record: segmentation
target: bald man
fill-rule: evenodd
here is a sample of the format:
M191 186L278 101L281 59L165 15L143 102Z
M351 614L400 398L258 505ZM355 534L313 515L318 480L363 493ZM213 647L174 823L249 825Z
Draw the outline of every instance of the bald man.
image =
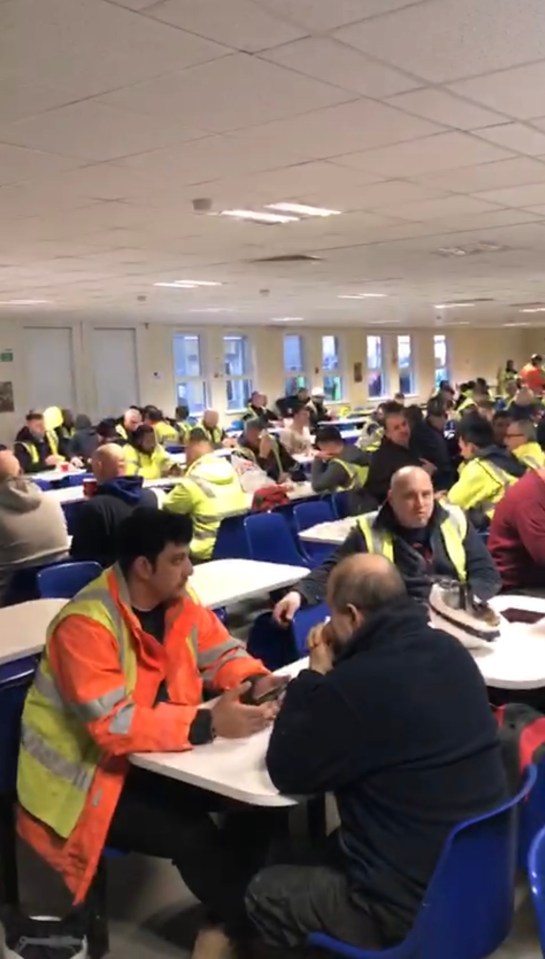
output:
M328 573L342 558L358 552L380 553L395 562L404 578L409 594L421 602L427 601L433 581L442 576L468 582L476 596L485 602L500 591L501 581L483 541L472 527L461 509L435 501L432 482L427 472L419 467L405 467L393 474L386 502L378 511L354 517L354 527L342 545L320 566L315 569L276 605L273 615L278 622L289 622L302 604L313 605L324 601Z
M126 476L125 448L113 443L108 443L97 448L91 460L92 470L97 480L97 488L93 497L75 506L74 531L70 553L74 560L94 560L104 567L112 565L116 561L115 548L116 530L120 523L138 506L157 507L157 499L152 490L144 489L142 476Z
M69 546L65 516L59 503L28 478L22 476L19 461L11 450L0 451L0 606L9 600L9 590L13 575L20 568L46 563L67 556Z
M429 625L426 609L408 597L401 573L383 556L359 554L343 559L331 573L326 593L332 621L315 628L309 636L310 666L290 683L271 735L266 761L271 779L282 794L312 796L334 792L341 825L313 866L277 865L258 873L247 888L246 910L261 938L281 955L304 946L308 934L321 932L363 949L382 950L403 940L412 926L447 836L457 823L500 806L507 794L496 723L489 708L484 682L468 651L452 636Z

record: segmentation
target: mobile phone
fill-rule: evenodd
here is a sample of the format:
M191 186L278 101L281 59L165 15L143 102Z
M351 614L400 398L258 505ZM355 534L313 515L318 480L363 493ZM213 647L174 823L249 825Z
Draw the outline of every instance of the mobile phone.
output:
M286 680L270 689L266 692L259 696L252 697L249 701L253 705L261 705L271 701L275 701L281 697L285 691L288 685L290 680L286 678Z
M509 608L501 612L501 614L507 621L512 623L517 622L528 624L533 624L545 618L545 614L543 612L539 612L517 608Z

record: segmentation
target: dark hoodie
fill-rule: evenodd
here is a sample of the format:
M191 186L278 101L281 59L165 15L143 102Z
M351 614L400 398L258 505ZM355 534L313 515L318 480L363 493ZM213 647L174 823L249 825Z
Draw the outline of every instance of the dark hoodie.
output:
M41 441L34 437L27 425L17 432L14 447L14 452L19 462L21 469L24 474L34 473L44 471L53 468L45 463L46 459L55 452L54 451L46 435ZM35 447L39 458L35 462L28 447Z
M92 426L90 418L83 414L76 416L75 425L75 432L69 443L69 453L70 457L78 457L86 462L90 460L93 454L98 447L100 440L96 428Z
M122 476L99 485L96 494L89 500L79 504L75 512L74 533L70 552L73 560L94 560L104 567L112 565L116 560L116 533L118 525L138 506L157 507L157 499L152 490L144 489L142 477L137 476L131 477Z
M472 658L457 640L427 624L427 612L409 600L401 600L395 607L376 611L350 641L327 676L307 669L289 684L281 711L273 727L266 760L269 773L279 791L289 795L335 794L341 823L339 836L353 899L369 909L382 932L385 945L403 939L411 927L445 841L454 825L497 807L507 796L496 723L490 711L485 684Z

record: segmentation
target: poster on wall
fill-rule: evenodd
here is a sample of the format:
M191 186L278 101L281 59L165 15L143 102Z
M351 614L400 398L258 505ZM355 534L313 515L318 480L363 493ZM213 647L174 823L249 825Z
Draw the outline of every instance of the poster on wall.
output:
M14 413L14 408L13 383L9 381L0 382L0 413Z

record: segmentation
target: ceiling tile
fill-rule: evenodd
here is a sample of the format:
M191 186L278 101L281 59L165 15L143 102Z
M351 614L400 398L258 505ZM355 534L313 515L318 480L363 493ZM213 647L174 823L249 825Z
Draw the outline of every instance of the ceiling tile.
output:
M106 0L114 5L115 5L135 11L141 11L157 3L157 0Z
M509 209L470 215L450 216L433 223L439 230L444 228L450 231L457 231L469 229L478 230L533 222L537 220L538 216L525 210L512 210Z
M453 91L517 119L527 119L545 114L545 62L541 62L492 73L472 79L459 82L450 86Z
M0 143L0 186L19 183L38 177L77 167L79 161L74 159L26 149Z
M205 135L202 131L188 129L173 117L169 122L162 117L141 116L91 101L84 101L79 103L53 110L39 116L9 124L0 125L0 139L21 146L75 156L90 160L101 161L150 150L173 143L196 139Z
M509 123L473 131L477 135L483 139L505 147L517 152L536 156L545 153L545 134L520 123Z
M334 0L269 0L256 0L260 6L271 10L279 16L283 16L303 25L314 32L325 31L369 17L406 6L415 0Z
M545 183L537 183L520 186L481 192L476 194L477 197L506 206L531 208L545 203Z
M389 98L388 101L391 105L408 112L461 130L470 130L474 128L500 123L504 120L502 116L468 102L439 89L428 88L414 91Z
M290 68L302 73L370 97L380 99L402 91L415 89L418 82L391 68L370 59L358 52L329 38L312 37L281 46L265 54L265 58L276 63ZM485 125L483 121L477 125Z
M354 102L338 105L289 120L268 124L249 130L247 135L272 147L278 143L289 143L291 147L298 147L307 159L321 158L429 135L440 132L442 128L425 120L411 117L404 113L372 100L362 99ZM244 139L247 134L243 131L239 135Z
M530 158L520 157L489 163L484 163L473 166L450 170L440 174L417 178L417 182L427 187L462 193L472 193L504 187L545 181L545 164Z
M282 20L248 0L232 0L228 3L223 0L201 0L197 3L192 0L165 0L154 5L147 15L151 17L223 44L240 51L255 52L267 49L304 36L307 30Z
M491 212L497 212L487 202L470 197L457 196L443 198L395 205L390 207L386 206L380 209L383 214L390 215L409 220L422 221L446 218L450 216L458 216Z
M36 85L0 83L0 124L21 119L28 116L33 116L47 110L72 102L74 98L71 90L54 88L44 82Z
M449 132L430 137L426 137L384 148L355 153L336 158L337 163L379 173L385 177L410 177L425 173L472 165L476 163L503 159L510 155L505 151L467 134L459 132Z
M338 39L411 73L436 83L446 82L545 58L545 6L541 0L524 0L523 4L508 0L429 0L383 16L341 29L335 35Z
M344 91L308 78L246 54L235 54L189 70L170 74L102 97L101 102L140 113L164 116L180 116L187 125L200 125L209 131L222 132L252 125L313 110L348 99L350 95Z

